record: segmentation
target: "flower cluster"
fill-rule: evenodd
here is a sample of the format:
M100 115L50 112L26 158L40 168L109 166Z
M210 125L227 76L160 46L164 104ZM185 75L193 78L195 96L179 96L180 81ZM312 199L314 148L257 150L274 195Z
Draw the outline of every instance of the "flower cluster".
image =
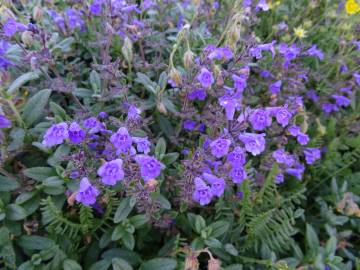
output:
M151 149L151 143L147 137L140 137L132 136L125 123L115 132L107 128L107 124L104 118L107 119L107 114L102 112L96 117L90 117L78 122L73 122L69 123L65 122L54 124L45 132L42 144L46 147L51 147L62 144L66 142L73 147L74 151L81 151L79 153L87 153L88 157L79 161L76 159L79 154L73 154L73 167L70 173L72 179L81 179L79 191L77 191L76 200L86 205L93 205L96 201L96 197L100 195L101 191L101 186L114 186L119 182L124 182L125 187L135 181L138 185L142 185L160 176L161 172L164 168L164 165L152 156L148 155ZM134 107L136 110L136 117L139 117L140 110L131 105L128 112L127 117L134 118ZM89 170L86 165L90 162L93 164L95 160L99 165L95 171Z

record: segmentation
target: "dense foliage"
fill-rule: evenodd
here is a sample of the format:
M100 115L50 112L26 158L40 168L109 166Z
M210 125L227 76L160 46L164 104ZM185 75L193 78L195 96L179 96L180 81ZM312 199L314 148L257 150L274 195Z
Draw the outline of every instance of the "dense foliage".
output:
M357 0L265 0L144 0L140 1L124 0L4 0L0 7L0 162L0 269L11 269L169 270L308 269L360 269L360 4Z

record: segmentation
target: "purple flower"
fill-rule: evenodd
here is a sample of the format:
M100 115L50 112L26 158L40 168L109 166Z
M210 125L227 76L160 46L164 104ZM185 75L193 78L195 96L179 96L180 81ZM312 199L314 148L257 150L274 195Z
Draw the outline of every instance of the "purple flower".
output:
M231 163L233 167L238 167L244 165L246 162L246 155L244 150L240 146L236 146L233 151L228 154L227 158L227 162Z
M95 117L91 117L86 119L83 121L83 126L87 129L89 129L89 133L92 134L97 133L103 130L104 128L104 124L98 121L99 120Z
M64 140L66 140L69 136L68 131L68 127L66 123L60 123L58 124L53 124L46 132L43 139L42 144L47 147L51 147L55 145L62 144Z
M241 166L233 166L229 174L229 175L232 179L233 183L237 184L241 184L247 177L247 174L245 169Z
M321 50L317 49L317 45L313 45L310 49L307 50L305 54L311 56L318 57L320 61L324 59L324 54Z
M270 108L270 112L275 116L277 122L283 127L287 126L288 125L290 120L291 120L292 116L291 112L285 107L278 107L276 108Z
M264 137L267 135L264 133L259 134L251 133L244 133L239 135L239 140L243 142L245 145L245 149L253 155L255 156L259 154L265 150L265 141Z
M232 79L234 83L234 87L235 87L237 91L242 92L243 92L247 85L247 76L243 75L238 76L236 75L232 75Z
M206 205L210 203L213 195L210 188L201 178L197 177L194 179L195 185L195 190L192 197L193 197L193 200L197 202L201 205Z
M141 4L141 8L144 10L148 10L149 9L153 6L157 6L156 5L152 0L143 0Z
M312 164L317 160L321 158L321 153L319 149L317 148L305 148L304 152L305 156L306 163L308 164Z
M297 164L296 164L294 168L290 168L286 169L286 173L295 177L299 180L303 179L302 178L302 175L305 169L303 165L299 163Z
M87 177L83 177L80 183L79 189L76 195L76 201L88 206L93 204L96 202L96 198L100 193L97 188L90 183Z
M128 109L127 120L137 120L141 119L140 113L141 115L141 110L136 107L137 106L131 105L130 105Z
M183 123L184 130L185 129L191 131L195 129L197 124L197 122L192 120L185 120Z
M275 177L275 182L276 184L280 184L284 182L284 175L282 173L278 173Z
M124 127L120 127L117 132L113 134L110 138L110 142L114 145L116 149L123 153L127 152L130 148L132 144L132 139L128 132L128 130Z
M163 167L162 163L161 163L156 159L152 157L145 155L138 155L134 158L140 167L141 176L142 176L145 182L146 182L151 179L153 179L159 176Z
M260 0L257 5L255 9L256 11L260 11L260 10L264 11L268 11L269 10L269 6L266 1L267 0Z
M350 105L351 104L351 100L344 96L338 95L334 95L336 94L332 95L332 98L334 98L337 105L340 106L346 107Z
M64 18L53 10L49 10L48 12L49 14L52 18L56 24L59 29L61 30L59 31L65 32L65 22Z
M244 8L248 8L251 7L252 3L252 0L243 0L243 6Z
M299 144L304 145L308 144L309 140L310 140L308 135L301 132L299 132L297 136L297 140Z
M67 22L70 30L73 30L77 28L82 31L85 27L85 23L82 18L82 14L78 10L71 8L67 8L69 9L66 9L65 13L67 17Z
M271 73L267 70L263 70L260 72L260 76L264 78L267 78L271 76Z
M333 111L339 111L339 109L337 105L329 103L324 103L322 106L322 110L326 113L331 113Z
M150 145L151 145L147 137L143 138L139 137L132 137L132 141L137 144L136 145L137 151L140 153L148 154L150 151Z
M227 139L224 139L220 138L211 142L210 145L212 155L216 157L216 158L220 158L228 154L230 143L231 145L231 141Z
M205 90L201 88L194 90L188 94L189 101L190 100L198 100L202 101L206 99L207 94Z
M221 60L231 60L229 59L233 58L233 54L230 48L229 47L226 47L222 48L217 48L212 51L208 56L209 59L214 60L212 59Z
M78 144L82 142L84 139L86 135L86 133L76 122L72 122L69 127L68 131L69 137L70 142L74 144Z
M100 14L101 16L102 10L103 0L94 0L90 6L89 9L91 14L99 16Z
M225 182L223 178L219 178L211 174L207 173L203 173L203 176L207 182L211 185L211 192L213 196L221 197L223 194L226 186Z
M287 158L287 153L283 150L285 149L279 149L275 151L274 151L272 155L272 156L276 161L276 162L281 164L285 163Z
M360 74L358 73L354 73L353 75L357 84L358 84L359 87L360 85Z
M296 137L301 131L301 128L299 126L293 125L289 127L288 127L287 131L288 129L288 131L291 135Z
M282 82L283 81L279 80L274 83L269 85L269 91L273 94L279 94L281 89Z
M102 111L102 113L101 111L98 115L99 118L104 119L108 117L108 114L107 113Z
M202 86L202 87L207 88L212 87L210 86L214 83L214 79L212 73L205 68L203 67L201 70L200 74L197 76L197 80L199 81Z
M311 90L307 92L306 95L306 96L314 102L318 102L319 101L319 97L316 92L315 90Z
M10 128L12 124L10 120L4 115L0 115L0 129L9 128Z
M97 174L102 178L101 180L103 184L112 186L116 184L117 182L122 180L124 177L124 172L122 167L123 161L120 159L116 159L105 163L98 169Z
M6 37L11 37L17 33L19 31L23 31L27 29L28 28L24 25L15 21L14 19L10 18L9 18L5 23L3 26L3 31Z
M249 118L251 124L254 130L259 130L259 131L263 130L267 127L271 126L272 120L269 114L269 112L263 109L255 109L251 114Z
M261 44L249 50L249 54L257 59L261 59L263 57L262 54L263 51L270 51L272 54L273 59L275 56L275 51L274 44L277 42L275 41L270 42L272 43Z
M225 109L226 115L227 120L233 120L235 112L236 109L240 107L240 104L238 100L235 96L225 95L224 96L219 98L219 104Z

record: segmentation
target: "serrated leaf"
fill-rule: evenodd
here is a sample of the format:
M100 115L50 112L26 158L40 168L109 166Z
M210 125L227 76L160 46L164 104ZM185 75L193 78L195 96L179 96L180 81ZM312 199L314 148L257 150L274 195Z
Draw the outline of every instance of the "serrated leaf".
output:
M29 126L37 120L39 119L43 112L46 105L51 94L51 90L49 89L43 89L30 98L25 105L24 109L22 113L22 117L28 126Z

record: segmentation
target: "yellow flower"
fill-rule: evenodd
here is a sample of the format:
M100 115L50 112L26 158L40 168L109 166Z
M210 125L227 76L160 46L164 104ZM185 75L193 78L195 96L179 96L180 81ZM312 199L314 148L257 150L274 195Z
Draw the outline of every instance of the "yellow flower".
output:
M350 15L357 13L360 11L360 5L354 0L348 0L345 5L345 8L346 12Z
M299 27L295 28L294 27L294 32L295 36L296 36L301 39L306 37L306 35L307 31L305 30L303 29L305 28Z

